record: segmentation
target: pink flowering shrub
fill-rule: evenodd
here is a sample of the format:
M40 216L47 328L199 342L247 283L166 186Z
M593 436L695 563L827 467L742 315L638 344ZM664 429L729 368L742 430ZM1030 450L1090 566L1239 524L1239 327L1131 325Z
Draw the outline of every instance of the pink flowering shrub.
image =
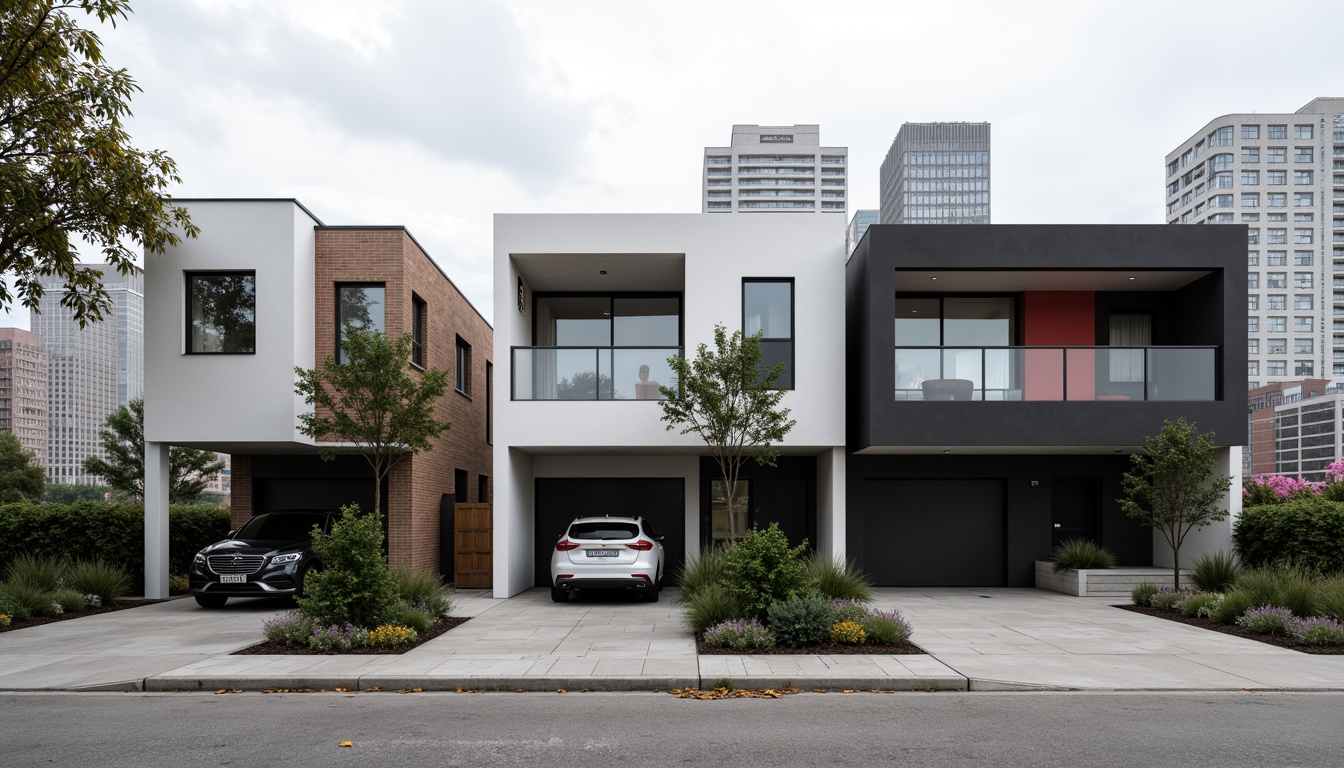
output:
M1333 482L1312 482L1296 477L1277 475L1258 475L1243 484L1243 498L1247 504L1271 504L1284 502L1292 499L1309 498L1321 495L1329 485L1338 482L1337 475L1331 475L1327 469L1328 476L1333 478ZM1344 462L1336 462L1331 468L1339 467L1344 472Z

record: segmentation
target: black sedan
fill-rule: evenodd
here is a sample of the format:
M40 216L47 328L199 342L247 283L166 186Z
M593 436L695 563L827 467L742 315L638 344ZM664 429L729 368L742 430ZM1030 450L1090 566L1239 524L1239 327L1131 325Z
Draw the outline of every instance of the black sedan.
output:
M335 513L325 510L283 510L256 515L226 539L211 545L196 554L189 575L191 592L200 606L207 608L222 607L229 597L269 597L302 595L305 574L322 568L311 547L311 537L315 525L324 533L328 533Z

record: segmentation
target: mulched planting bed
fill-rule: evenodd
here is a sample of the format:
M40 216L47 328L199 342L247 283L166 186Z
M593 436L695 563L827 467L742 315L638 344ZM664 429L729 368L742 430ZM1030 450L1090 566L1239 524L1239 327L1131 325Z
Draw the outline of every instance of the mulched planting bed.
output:
M0 632L5 632L63 621L138 607L165 601L156 599L120 599L114 605L87 608L80 611L69 611L53 616L32 617L24 620L13 620L9 626L0 627Z
M702 633L696 633L697 652L702 655L898 655L927 654L923 649L909 642L896 645L858 645L831 643L797 647L777 646L766 649L740 649L711 646L704 641Z
M1208 618L1188 617L1178 611L1163 610L1134 605L1116 605L1115 607L1133 612L1165 619L1252 640L1309 654L1328 655L1344 655L1344 646L1316 646L1303 644L1292 638L1286 636L1259 634L1241 626L1224 624Z
M399 655L441 635L450 630L468 621L471 617L449 616L441 619L439 623L419 635L416 642L391 648L365 648L345 650L315 650L305 646L283 644L265 641L234 652L233 655Z

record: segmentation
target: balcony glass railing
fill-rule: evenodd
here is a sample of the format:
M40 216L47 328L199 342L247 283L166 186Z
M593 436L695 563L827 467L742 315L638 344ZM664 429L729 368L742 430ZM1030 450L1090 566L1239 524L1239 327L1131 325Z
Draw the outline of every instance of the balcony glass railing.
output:
M512 400L662 400L658 386L677 386L668 358L682 356L681 347L515 347L512 351Z
M1217 347L1182 346L1178 347L901 347L895 349L895 400L1090 401L1214 401L1217 397Z

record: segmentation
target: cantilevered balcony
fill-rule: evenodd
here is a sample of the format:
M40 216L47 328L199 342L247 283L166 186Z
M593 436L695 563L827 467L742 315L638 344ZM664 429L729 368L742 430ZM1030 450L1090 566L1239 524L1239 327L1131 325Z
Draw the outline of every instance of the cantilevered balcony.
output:
M513 361L512 400L661 400L660 386L677 386L668 358L683 356L681 347L513 347Z

